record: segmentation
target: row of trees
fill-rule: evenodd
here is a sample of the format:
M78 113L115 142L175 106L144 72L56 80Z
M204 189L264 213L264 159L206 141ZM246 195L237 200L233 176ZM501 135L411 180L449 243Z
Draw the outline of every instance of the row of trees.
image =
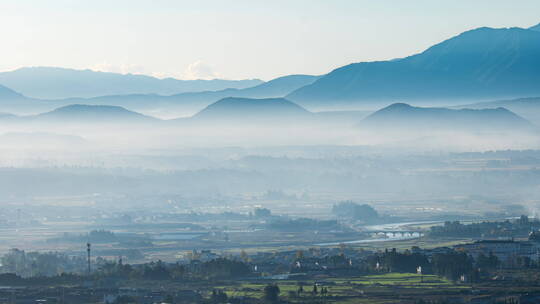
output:
M372 255L367 258L367 263L370 271L404 272L413 273L417 271L417 267L421 266L424 271L431 272L431 265L428 259L425 255L417 253L412 253L408 251L401 253L396 251L396 248L391 250L387 250L383 253Z
M446 221L443 226L433 226L430 228L429 235L435 237L511 237L526 236L531 231L535 231L540 229L540 221L536 220L529 220L527 216L523 215L518 219L513 221L508 220L496 222L483 222L479 223L463 224L458 221Z
M128 280L208 280L235 278L251 275L251 267L247 264L239 261L222 258L218 258L207 262L195 262L187 265L176 263L171 264L160 261L137 265L123 264L121 261L117 262L102 260L98 268L92 274L93 279L98 280L112 278ZM23 252L13 251L2 259L2 274L0 274L0 284L17 285L34 285L82 281L86 279L86 273L82 271L71 271L67 268L59 268L56 263L48 263L60 259L65 263L64 259L70 261L71 258L50 253L39 255L43 258L33 260L34 254L25 254L27 260L36 261L33 272L25 268L21 270L20 265L28 265L21 256Z
M486 255L481 254L475 259L464 252L450 251L443 253L436 253L429 257L415 250L402 252L393 249L370 255L362 259L353 260L346 257L344 253L338 255L315 258L305 258L302 252L297 253L296 259L291 268L291 272L307 272L312 270L323 271L342 271L362 273L385 272L404 272L415 273L420 268L424 274L432 273L443 276L455 281L460 279L464 275L469 279L478 279L478 270L487 271L497 268L500 263L497 257L492 254ZM254 266L249 263L249 259L238 260L223 258L218 258L205 262L193 261L189 264L167 263L160 261L136 265L123 264L121 260L116 262L99 259L96 270L93 274L96 278L107 278L111 277L130 280L208 280L247 277L251 275ZM1 257L2 272L15 274L21 277L44 277L57 276L64 273L75 274L85 272L80 270L86 268L86 260L81 257L69 257L61 254L51 253L27 253L16 249ZM532 262L524 258L519 261L523 267L529 267Z
M477 281L479 277L477 269L474 264L472 257L462 252L450 252L448 253L442 253L433 255L431 266L434 274L445 277L453 281L457 281L460 279L466 279L472 281Z
M472 281L477 281L480 277L480 271L487 271L495 269L500 263L497 257L490 253L488 256L481 254L475 259L464 252L451 251L444 253L437 253L432 255L430 259L425 255L408 251L401 253L394 249L390 251L386 250L385 252L370 256L367 260L368 266L371 271L406 272L415 273L420 271L425 274L434 274L445 277L453 281L463 280Z
M306 294L312 297L319 296L324 297L328 295L328 288L324 286L319 286L316 284L313 285L311 292L307 291L306 293L302 284L299 284L297 291L289 291L289 297L293 298L302 296ZM279 303L280 287L276 284L269 284L264 287L263 293L263 299L268 303Z
M251 274L251 268L246 264L239 261L222 258L218 258L213 260L201 263L193 263L186 265L177 263L169 264L160 261L137 265L122 264L114 262L109 262L105 264L96 272L95 276L108 277L117 277L127 279L164 280L197 279L210 279L235 278L245 276Z
M481 272L486 273L492 270L497 269L500 264L499 258L491 253L488 255L480 254L476 259L464 252L449 250L447 252L435 253L429 256L413 248L413 250L407 250L403 252L399 252L395 249L385 251L369 255L362 259L353 260L346 257L344 253L333 256L327 256L319 258L305 258L301 252L297 253L296 262L291 267L291 272L325 271L329 273L349 273L364 274L386 272L415 273L420 272L424 274L434 274L442 276L454 281L463 280L470 281L479 279ZM519 260L521 267L530 267L532 263L529 258L524 257Z
M17 249L12 249L0 258L0 272L5 273L13 273L23 277L46 276L52 276L59 275L63 273L78 273L84 271L86 268L87 262L85 258L81 256L69 256L61 253L53 252L44 253L34 252L27 252Z

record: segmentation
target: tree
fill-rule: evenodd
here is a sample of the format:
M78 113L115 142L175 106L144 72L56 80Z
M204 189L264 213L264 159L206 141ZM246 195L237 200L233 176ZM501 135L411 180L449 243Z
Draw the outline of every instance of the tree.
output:
M226 303L228 299L228 298L227 294L223 291L214 289L212 292L212 296L211 299L212 303L217 303L215 304L222 303Z
M345 251L347 247L344 243L341 243L339 244L340 250L341 255L344 255L345 253Z
M467 275L472 278L473 272L473 266L472 259L467 254L458 252L452 252L450 253L446 253L434 254L432 260L432 265L434 273L438 275L443 276L453 281L457 281L461 275Z
M482 253L479 254L476 260L476 264L478 268L485 269L496 269L499 264L499 259L491 252L490 251L489 256L486 256Z
M369 205L365 204L361 205L350 201L344 201L333 206L332 211L336 216L351 218L368 222L372 222L378 219L379 215L375 209Z
M392 272L403 272L416 273L419 266L421 266L424 272L429 272L431 267L427 256L419 253L411 253L411 251L399 252L394 248L390 251L386 250L382 253L377 254L368 258L367 262L370 268L377 270L382 268ZM376 267L378 263L379 267Z
M254 212L254 216L258 218L262 218L271 216L271 210L264 208L256 208Z
M143 271L143 276L145 279L158 280L167 280L171 278L171 274L169 270L164 263L160 260L157 261L159 262L152 262L148 264L145 265Z
M529 219L527 215L521 215L519 221L518 219L518 224L522 225L523 226L527 226L529 223Z
M270 284L264 287L264 298L267 302L272 303L277 303L279 300L280 288L275 284Z
M174 299L172 295L167 295L164 300L164 303L170 304L174 304Z
M249 257L247 253L246 254L245 250L242 249L240 255L241 260L246 263L249 262Z
M202 263L200 273L208 278L216 278L237 277L246 275L251 273L251 268L246 264L242 262L227 259L223 258L218 258L213 260Z

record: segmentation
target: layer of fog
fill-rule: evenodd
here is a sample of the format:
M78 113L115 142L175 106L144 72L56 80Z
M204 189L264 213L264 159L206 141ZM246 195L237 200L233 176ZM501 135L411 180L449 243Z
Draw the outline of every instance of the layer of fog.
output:
M38 154L48 150L57 150L79 152L127 152L151 150L171 150L187 148L210 148L235 146L242 147L263 147L297 145L329 145L389 147L420 151L463 152L468 151L513 150L536 149L540 148L540 135L534 132L498 131L486 132L437 130L413 131L402 130L397 131L367 130L354 125L333 123L285 124L278 122L274 124L257 125L249 124L222 124L186 125L178 123L172 123L160 125L119 123L115 124L31 124L3 125L0 146L3 151L18 151Z

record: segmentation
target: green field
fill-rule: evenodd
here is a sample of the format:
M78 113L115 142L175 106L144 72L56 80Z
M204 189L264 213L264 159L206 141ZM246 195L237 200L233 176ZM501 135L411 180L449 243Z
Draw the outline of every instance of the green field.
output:
M455 294L470 290L468 285L455 284L443 278L433 275L424 275L397 273L387 273L389 274L372 275L347 278L322 278L318 280L290 280L274 281L279 287L281 291L280 296L292 302L300 303L309 302L342 303L395 303L396 293L405 299L426 295ZM219 286L215 288L225 291L229 297L238 297L261 298L263 294L263 290L268 282L243 282L235 284ZM315 296L312 292L314 283L318 285L319 292L322 286L328 289L328 294L324 297L319 294ZM303 285L304 292L298 295L297 291L300 285Z

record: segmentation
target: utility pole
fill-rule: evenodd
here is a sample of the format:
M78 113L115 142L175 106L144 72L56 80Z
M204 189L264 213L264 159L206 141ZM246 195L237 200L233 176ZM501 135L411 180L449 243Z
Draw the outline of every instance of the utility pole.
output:
M87 243L87 257L88 275L92 274L91 273L91 244L89 243Z

